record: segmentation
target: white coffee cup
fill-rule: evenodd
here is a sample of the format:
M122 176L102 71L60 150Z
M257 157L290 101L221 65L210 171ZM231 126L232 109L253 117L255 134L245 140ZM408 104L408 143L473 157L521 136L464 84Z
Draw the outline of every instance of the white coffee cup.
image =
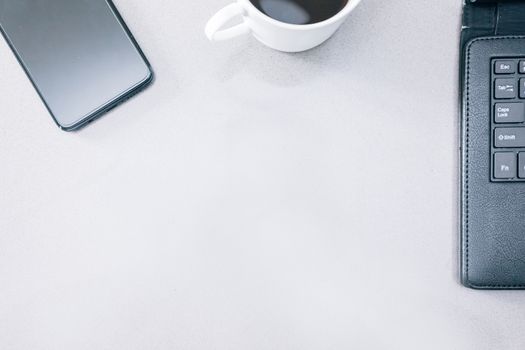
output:
M263 13L258 9L248 0L239 0L225 7L215 14L208 22L205 29L206 36L212 41L218 41L227 40L251 32L255 38L267 46L280 51L289 52L298 52L308 50L321 44L331 37L361 0L349 0L343 9L332 17L321 22L310 24L291 24L279 21L272 18ZM241 23L229 28L223 29L224 25L237 17L242 17Z

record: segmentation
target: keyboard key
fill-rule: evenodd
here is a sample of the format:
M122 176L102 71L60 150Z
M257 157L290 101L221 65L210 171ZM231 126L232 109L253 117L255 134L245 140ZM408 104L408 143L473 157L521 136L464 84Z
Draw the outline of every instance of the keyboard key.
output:
M495 65L494 70L495 74L512 74L516 72L516 63L513 61L503 60L499 60L495 62Z
M525 127L515 127L511 128L495 128L495 147L500 148L504 148L525 147Z
M518 155L518 174L519 178L525 178L525 154L524 152L520 152Z
M507 78L503 79L504 78L500 78L495 80L495 93L494 97L497 99L511 99L516 98L517 92L516 80Z
M508 123L525 122L525 103L497 103L495 106L495 123Z
M525 98L525 78L521 78L519 81L520 89L520 93L519 95L521 99Z
M520 61L519 64L519 73L521 74L525 74L525 61Z
M500 179L510 179L516 177L516 157L515 153L511 152L499 152L494 154L494 177Z

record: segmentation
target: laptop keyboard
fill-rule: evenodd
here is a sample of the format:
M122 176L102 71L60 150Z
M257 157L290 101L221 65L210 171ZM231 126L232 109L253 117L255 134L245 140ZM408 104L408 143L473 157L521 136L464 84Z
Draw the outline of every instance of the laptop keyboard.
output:
M491 128L492 132L491 141L491 181L505 181L512 182L525 181L525 58L516 59L496 59L492 61L492 97Z

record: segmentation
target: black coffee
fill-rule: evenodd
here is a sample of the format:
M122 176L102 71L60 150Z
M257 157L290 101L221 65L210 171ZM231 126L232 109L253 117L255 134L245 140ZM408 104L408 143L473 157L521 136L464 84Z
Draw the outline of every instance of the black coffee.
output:
M332 17L344 8L349 0L250 0L252 4L265 14L274 19L283 22L293 24L310 24L323 21Z

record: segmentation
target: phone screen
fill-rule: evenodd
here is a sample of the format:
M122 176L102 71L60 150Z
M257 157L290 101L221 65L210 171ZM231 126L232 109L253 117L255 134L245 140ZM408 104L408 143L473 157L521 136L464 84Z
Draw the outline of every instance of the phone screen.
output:
M111 4L106 0L0 0L0 28L41 97L58 124L65 129L74 128L104 111L142 84L150 81L152 74L147 62Z

